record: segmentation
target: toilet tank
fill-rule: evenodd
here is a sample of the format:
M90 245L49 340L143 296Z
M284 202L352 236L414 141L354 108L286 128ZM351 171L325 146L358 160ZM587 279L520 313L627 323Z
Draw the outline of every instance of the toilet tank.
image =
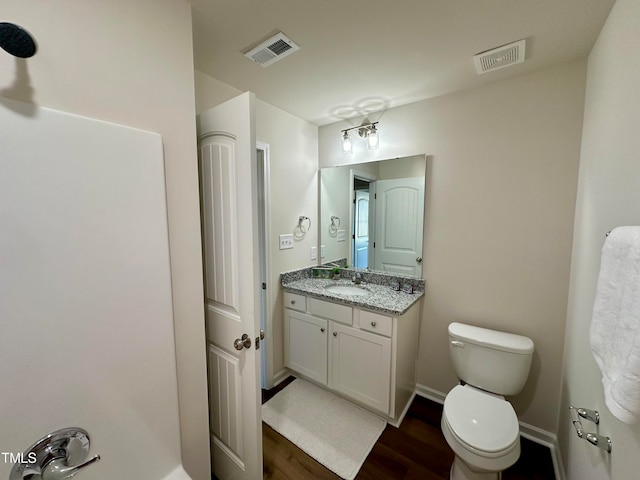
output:
M519 393L525 385L529 372L534 346L533 342L529 337L458 323L451 323L448 328L449 338L449 348L454 368L459 378L466 383L490 392L502 395L513 395Z

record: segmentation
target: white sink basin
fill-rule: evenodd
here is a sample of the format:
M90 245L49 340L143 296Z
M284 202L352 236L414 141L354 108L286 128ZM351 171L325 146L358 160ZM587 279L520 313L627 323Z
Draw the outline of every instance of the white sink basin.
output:
M347 285L331 285L324 288L331 293L342 295L361 296L368 295L370 292L363 287Z

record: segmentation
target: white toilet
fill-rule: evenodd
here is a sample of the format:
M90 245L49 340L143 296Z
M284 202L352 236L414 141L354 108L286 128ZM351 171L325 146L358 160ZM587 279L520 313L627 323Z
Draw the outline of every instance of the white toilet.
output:
M520 444L518 419L512 406L502 395L514 395L520 392L527 380L534 348L533 341L527 337L453 322L449 327L449 348L454 368L462 383L450 391L445 398L441 426L444 435L455 456L450 475L450 480L495 480L501 478L501 472L515 463L520 456Z

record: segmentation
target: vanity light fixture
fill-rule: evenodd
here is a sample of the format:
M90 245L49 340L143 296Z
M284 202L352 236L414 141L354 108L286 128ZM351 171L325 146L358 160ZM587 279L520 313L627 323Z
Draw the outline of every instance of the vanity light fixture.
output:
M366 139L367 143L367 148L372 149L378 148L379 144L379 134L376 126L378 122L364 122L362 125L345 129L341 131L342 137L342 147L343 153L352 153L352 144L350 132L352 130L357 130L359 136Z

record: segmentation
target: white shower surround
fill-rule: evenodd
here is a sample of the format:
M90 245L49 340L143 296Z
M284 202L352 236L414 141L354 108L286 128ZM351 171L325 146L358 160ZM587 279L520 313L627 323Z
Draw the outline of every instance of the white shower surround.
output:
M162 138L157 134L6 100L0 114L3 131L0 146L0 259L0 316L2 320L1 350L6 361L0 365L1 426L0 451L19 454L44 435L64 427L79 426L90 432L91 455L100 454L102 460L79 473L83 479L124 478L177 480L190 478L181 467L180 435ZM0 478L7 478L13 465L1 462Z

